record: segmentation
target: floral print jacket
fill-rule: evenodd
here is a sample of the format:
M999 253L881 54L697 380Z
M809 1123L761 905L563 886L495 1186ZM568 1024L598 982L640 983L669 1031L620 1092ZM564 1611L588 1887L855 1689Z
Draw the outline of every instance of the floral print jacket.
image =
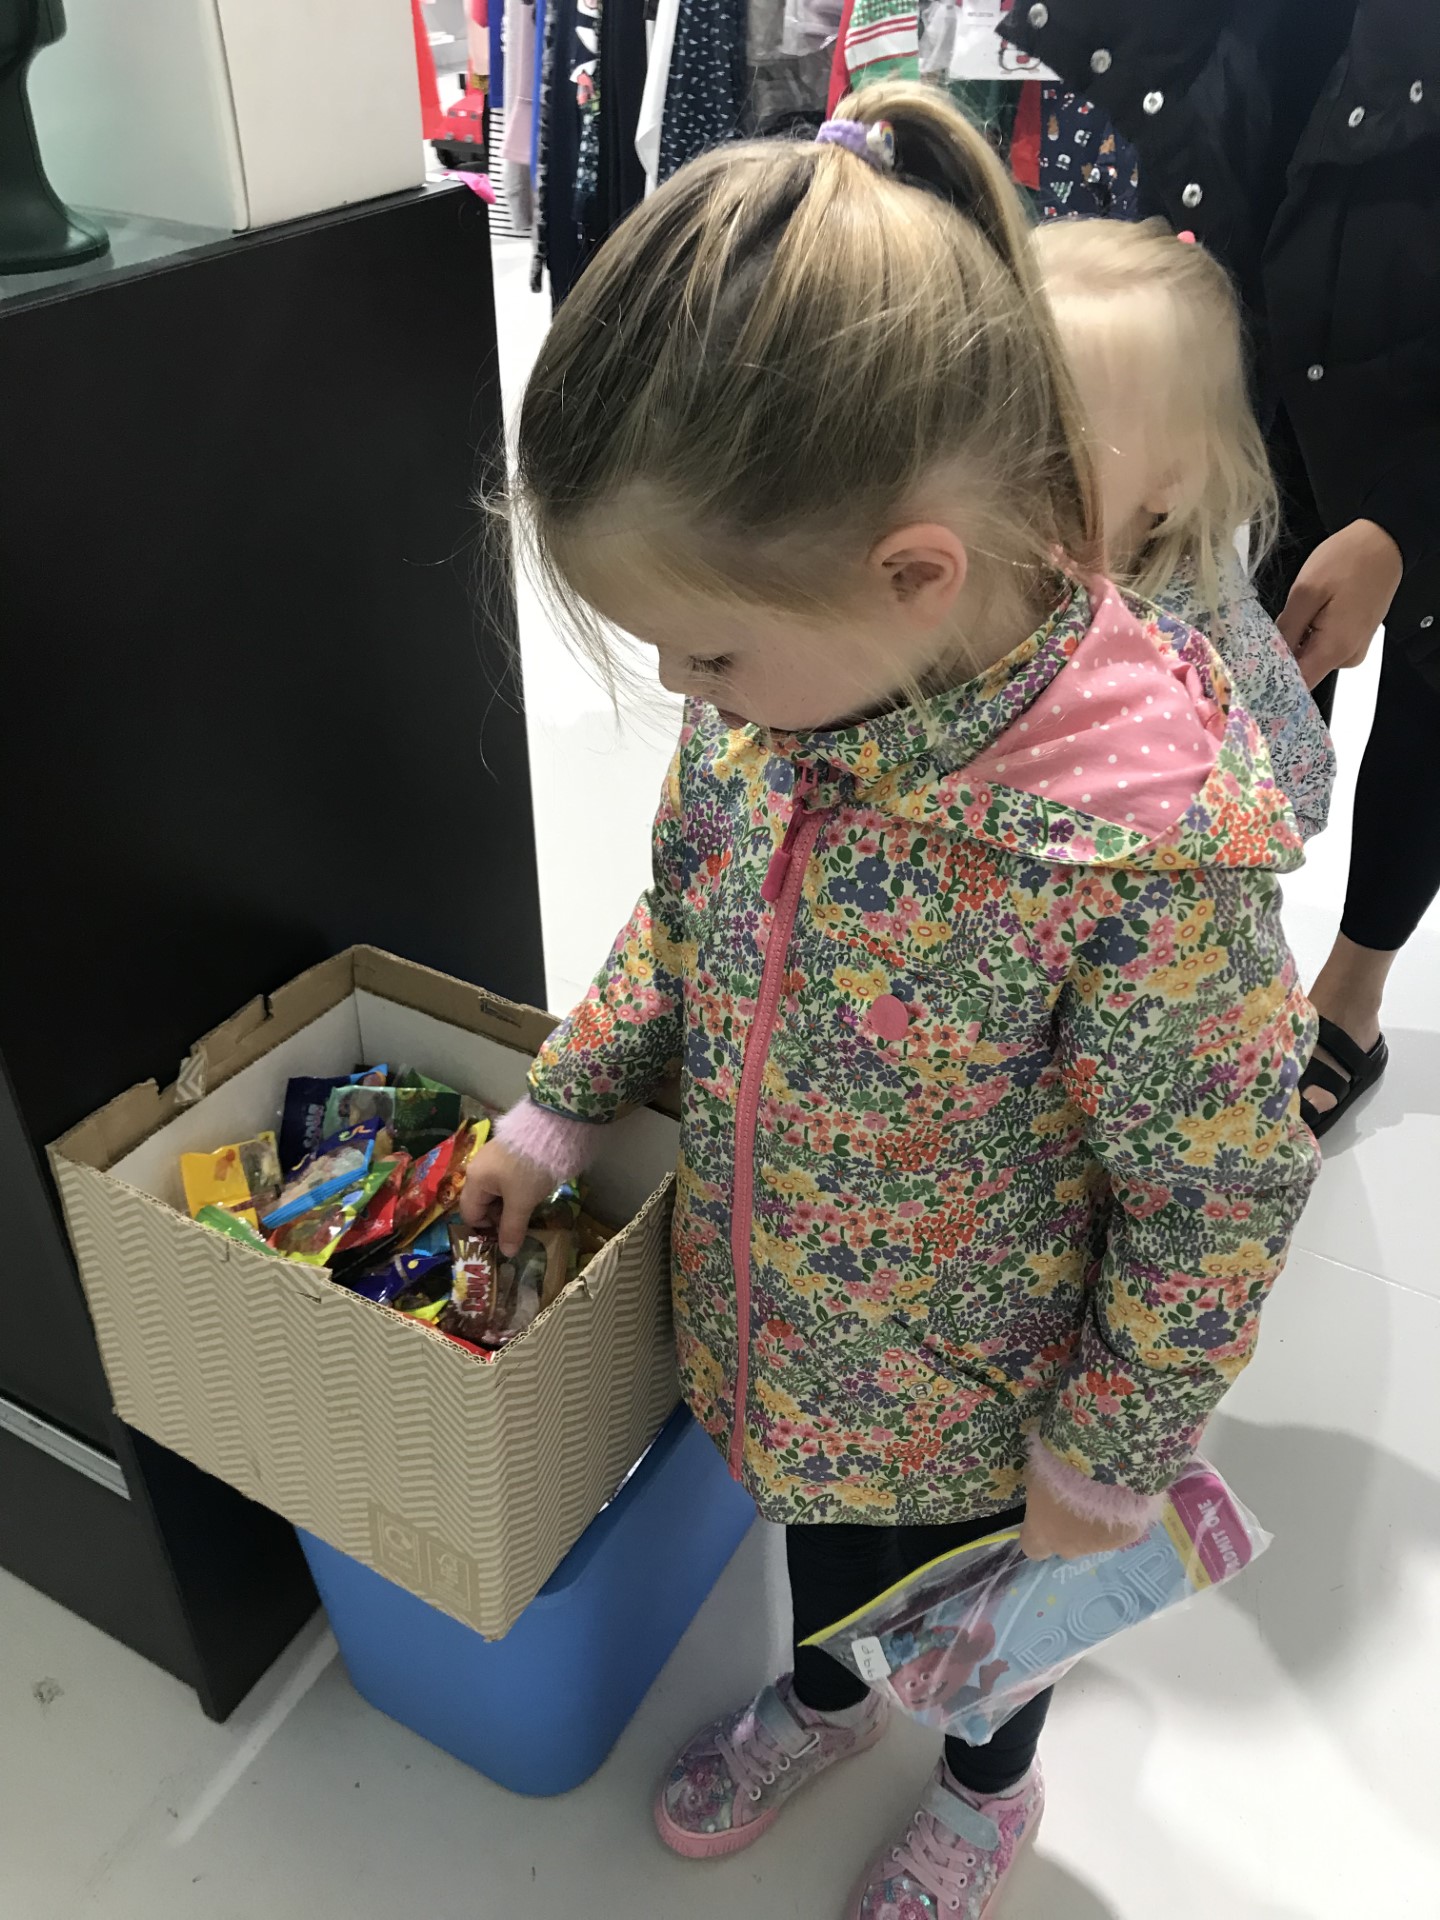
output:
M1037 1471L1079 1511L1130 1518L1178 1474L1212 1410L1253 1353L1261 1304L1280 1268L1318 1162L1295 1095L1312 1021L1280 926L1278 874L1300 863L1301 841L1255 722L1232 700L1222 664L1200 634L1102 584L1076 591L1040 631L978 680L931 703L826 734L769 738L692 707L655 826L654 880L588 996L551 1037L505 1138L546 1165L577 1158L563 1145L650 1096L680 1067L684 1114L673 1247L673 1292L682 1380L690 1405L772 1520L929 1524L1010 1508Z
M1226 568L1221 584L1221 604L1213 615L1206 607L1192 567L1184 569L1154 598L1165 611L1208 634L1214 642L1231 677L1236 696L1258 722L1266 739L1272 769L1294 812L1305 840L1325 830L1336 773L1335 751L1325 722L1282 635L1260 602L1237 560Z

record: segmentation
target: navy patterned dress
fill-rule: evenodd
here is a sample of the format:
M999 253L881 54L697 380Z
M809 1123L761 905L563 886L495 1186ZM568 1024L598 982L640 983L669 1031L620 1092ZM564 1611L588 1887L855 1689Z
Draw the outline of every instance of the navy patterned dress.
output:
M749 81L746 48L746 0L684 0L678 18L665 98L658 171L662 181L699 153L746 134Z
M1043 218L1098 217L1138 220L1139 176L1137 151L1087 97L1049 84L1043 88L1039 178L1040 213Z

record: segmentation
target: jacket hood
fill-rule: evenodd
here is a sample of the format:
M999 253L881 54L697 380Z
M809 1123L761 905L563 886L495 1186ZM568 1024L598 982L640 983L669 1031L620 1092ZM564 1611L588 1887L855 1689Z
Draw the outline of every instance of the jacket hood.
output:
M927 703L842 729L776 738L776 749L813 777L812 798L819 805L853 801L917 822L947 820L971 838L1052 863L1148 871L1215 865L1287 871L1301 863L1304 845L1289 803L1275 782L1263 736L1247 711L1233 703L1224 666L1209 641L1182 622L1099 581L1077 588L1038 632L980 677Z

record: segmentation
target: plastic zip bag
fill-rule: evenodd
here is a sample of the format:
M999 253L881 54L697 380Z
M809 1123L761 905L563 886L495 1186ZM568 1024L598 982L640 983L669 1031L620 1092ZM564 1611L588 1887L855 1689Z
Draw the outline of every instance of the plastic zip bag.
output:
M1237 1577L1272 1541L1212 1467L1195 1460L1170 1489L1161 1515L1144 1536L1130 1547L1073 1561L1026 1559L1016 1531L997 1533L942 1557L896 1585L867 1607L807 1642L824 1649L915 1719L979 1746L1028 1701L1059 1679L1084 1653L1137 1623Z

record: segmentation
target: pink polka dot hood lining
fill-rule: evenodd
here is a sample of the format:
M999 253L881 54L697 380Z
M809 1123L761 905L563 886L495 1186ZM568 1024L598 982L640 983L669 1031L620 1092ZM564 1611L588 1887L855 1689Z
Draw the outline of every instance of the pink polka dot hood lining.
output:
M934 699L926 716L909 709L834 732L776 738L775 747L816 779L814 805L844 804L847 796L918 823L948 817L970 837L1056 863L1146 870L1215 864L1217 838L1227 846L1227 864L1285 870L1300 864L1304 846L1288 801L1276 785L1263 735L1250 714L1233 701L1225 667L1210 642L1183 622L1097 579L1058 609L1044 628L971 684Z
M1213 681L1207 685L1198 665L1182 655L1162 651L1114 587L1105 583L1089 629L1070 660L1029 710L965 769L968 781L998 784L1028 792L1057 806L1130 828L1149 842L1173 832L1213 772L1226 732L1226 716Z

